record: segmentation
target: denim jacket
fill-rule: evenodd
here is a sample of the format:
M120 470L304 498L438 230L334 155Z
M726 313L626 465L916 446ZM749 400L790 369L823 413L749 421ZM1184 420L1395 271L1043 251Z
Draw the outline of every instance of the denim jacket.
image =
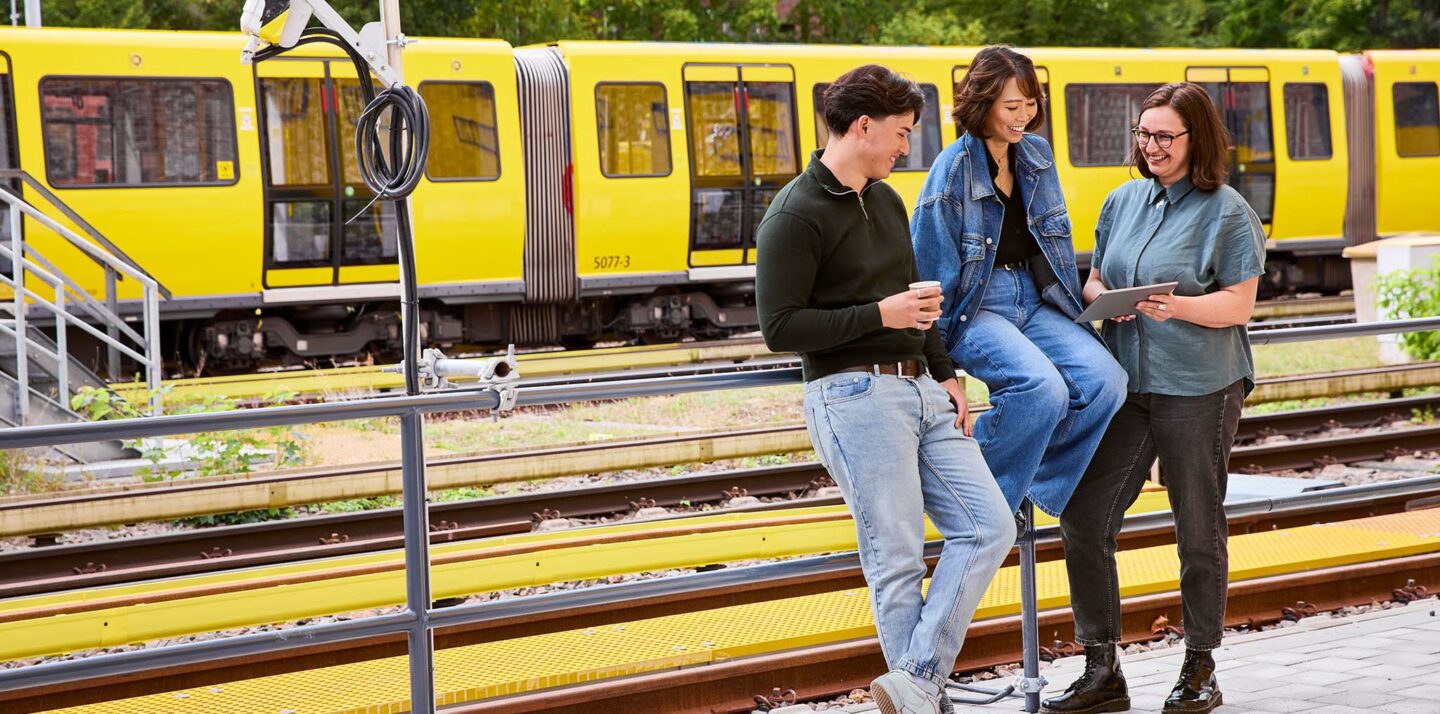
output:
M930 169L911 220L911 233L920 278L942 282L943 316L937 321L948 353L954 357L962 335L980 308L985 286L992 270L1003 221L1004 205L996 192L986 163L984 140L966 133L942 151ZM1083 309L1069 218L1055 168L1052 149L1043 138L1028 133L1011 149L1016 152L1017 181L1026 205L1027 221L1045 258L1044 265L1032 264L1041 296L1073 320ZM1091 325L1085 324L1086 329L1099 338Z

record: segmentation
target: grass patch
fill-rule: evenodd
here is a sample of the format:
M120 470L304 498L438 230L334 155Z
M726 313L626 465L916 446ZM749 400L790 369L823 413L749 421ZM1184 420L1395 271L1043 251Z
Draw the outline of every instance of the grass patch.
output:
M1375 337L1356 337L1352 338L1258 346L1252 348L1258 377L1266 377L1305 374L1367 368L1384 365L1379 356L1379 344Z

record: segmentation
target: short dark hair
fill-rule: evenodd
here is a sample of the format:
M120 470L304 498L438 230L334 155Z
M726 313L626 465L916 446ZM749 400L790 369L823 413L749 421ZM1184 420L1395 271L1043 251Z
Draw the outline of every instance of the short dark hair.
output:
M1211 191L1228 182L1231 136L1206 90L1196 83L1177 82L1164 85L1152 92L1142 104L1136 123L1146 110L1168 105L1177 113L1189 134L1190 145L1189 160L1190 164L1189 177L1194 187ZM1132 142L1132 162L1147 179L1154 177L1138 144Z
M1021 92L1028 98L1035 99L1037 103L1035 114L1026 126L1026 131L1033 131L1045 122L1044 88L1040 82L1031 59L1015 51L1009 45L994 45L985 48L976 54L966 75L956 87L952 117L959 127L973 136L985 138L985 122L994 103L1002 91L1007 80L1014 77Z
M923 93L915 82L881 65L868 64L849 71L830 84L824 91L822 97L824 120L831 134L837 137L845 135L852 123L862 115L878 119L910 113L918 123L925 102Z

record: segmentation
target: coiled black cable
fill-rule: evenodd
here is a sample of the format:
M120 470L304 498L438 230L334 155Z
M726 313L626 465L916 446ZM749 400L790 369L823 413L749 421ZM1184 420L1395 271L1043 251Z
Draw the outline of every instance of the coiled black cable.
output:
M358 120L355 142L358 169L364 183L375 195L371 202L347 223L366 213L376 200L394 201L402 292L402 351L407 396L421 393L418 368L420 330L419 323L418 290L408 198L424 174L428 158L430 131L428 111L420 95L408 86L387 88L377 93L369 80L370 70L363 57L340 34L329 29L312 27L305 30L295 46L313 43L333 44L344 50L354 65L366 105ZM253 61L258 62L280 55L292 48L271 46L255 53ZM389 133L389 161L382 145L381 131ZM388 119L388 126L382 126L382 119Z

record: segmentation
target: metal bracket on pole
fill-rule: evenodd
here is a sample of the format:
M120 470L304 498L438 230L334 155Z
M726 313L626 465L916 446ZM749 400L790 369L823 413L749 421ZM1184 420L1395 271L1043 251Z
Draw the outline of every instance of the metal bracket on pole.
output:
M369 23L358 33L324 0L290 0L287 10L276 14L273 7L267 9L267 0L247 0L240 22L242 32L250 37L241 55L242 64L252 64L255 52L269 45L293 48L313 17L357 51L386 88L393 88L402 85L401 77L389 60L384 29L382 23Z
M427 389L449 389L459 387L476 386L494 391L499 396L499 406L495 409L494 414L509 412L515 407L520 376L514 345L510 345L505 355L496 357L469 359L447 358L439 348L426 348L417 362L417 367L423 386ZM382 371L389 373L403 373L406 365L402 364L384 367ZM453 383L450 378L462 378L467 381L462 384Z

